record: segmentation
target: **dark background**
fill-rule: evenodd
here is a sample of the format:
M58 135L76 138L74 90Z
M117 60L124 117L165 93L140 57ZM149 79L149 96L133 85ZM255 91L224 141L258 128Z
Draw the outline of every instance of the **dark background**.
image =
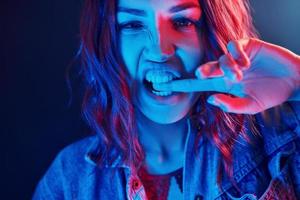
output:
M0 0L0 128L1 138L0 149L1 155L0 159L1 173L0 181L1 199L30 199L37 183L46 170L57 153L65 146L87 135L86 127L81 119L79 102L78 97L79 91L75 89L73 103L68 107L69 95L65 79L66 67L70 64L76 53L79 42L78 38L79 26L79 16L82 0ZM254 18L256 26L264 40L284 46L300 55L300 0L252 0Z

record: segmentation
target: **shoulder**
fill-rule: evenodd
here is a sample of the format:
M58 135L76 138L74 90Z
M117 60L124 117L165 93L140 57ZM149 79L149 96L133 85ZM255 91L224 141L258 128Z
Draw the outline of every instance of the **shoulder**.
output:
M292 103L288 102L283 104L279 106L268 110L255 116L257 127L264 142L265 150L267 154L271 154L275 151L279 149L283 146L293 141L298 139L300 135L300 125L299 116L300 106L299 102Z
M242 166L250 165L246 168L250 171L263 163L263 165L272 167L278 164L279 157L283 155L288 156L293 156L299 153L300 139L300 123L299 121L296 107L288 103L269 110L263 113L260 113L254 116L254 123L257 133L254 133L253 129L247 126L246 131L247 140L243 137L239 137L237 142L235 144L233 151L233 156L234 158L233 163L236 171L240 171L245 175L246 173ZM276 162L267 162L271 160L276 160Z
M91 147L95 141L95 137L88 137L69 145L60 151L45 174L40 181L36 189L33 199L56 199L64 196L67 191L72 191L75 184L76 185L82 181L86 182L85 179L95 170L95 166L87 162L85 156L88 151Z
M96 142L96 137L94 136L90 136L73 143L67 146L60 151L54 160L47 172L46 175L53 175L50 173L61 173L57 175L59 175L71 180L70 177L81 176L89 171L94 169L95 165L89 162L88 163L87 154Z
M234 178L237 182L238 186L243 194L247 195L253 193L262 198L269 195L277 199L286 199L286 195L290 195L291 198L295 196L300 197L300 177L299 173L300 153L300 140L299 103L289 104L291 103L286 103L278 107L269 110L263 113L260 113L255 116L257 128L259 132L259 135L254 135L249 129L247 133L250 138L250 142L245 142L244 138L239 140L236 144L233 153L234 160L233 161ZM239 192L232 188L226 192L231 195Z
M57 156L54 162L60 162L64 164L65 165L72 165L76 163L76 165L77 165L86 161L85 157L88 152L96 142L96 137L94 136L90 136L73 143L67 146L60 151Z
M65 173L69 173L67 172L73 173L73 171L77 172L85 165L89 164L86 160L86 155L89 150L93 145L95 143L96 137L94 136L90 136L92 137L87 137L71 144L62 149L58 154L52 163L48 171L62 171Z

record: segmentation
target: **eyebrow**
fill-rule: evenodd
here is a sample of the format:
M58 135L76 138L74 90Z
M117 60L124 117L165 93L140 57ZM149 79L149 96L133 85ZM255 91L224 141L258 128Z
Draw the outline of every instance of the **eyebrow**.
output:
M135 15L141 16L145 16L146 14L147 13L143 10L130 8L122 7L118 7L118 12L123 12Z
M182 11L187 9L194 8L199 8L199 5L196 4L191 2L187 2L187 3L180 4L173 7L169 9L169 12L174 13ZM142 16L146 16L146 12L143 10L131 8L122 7L118 7L118 12L124 12L135 15Z
M196 4L192 2L188 2L186 3L180 4L169 9L169 10L171 13L180 12L180 11L192 8L199 8L199 5Z

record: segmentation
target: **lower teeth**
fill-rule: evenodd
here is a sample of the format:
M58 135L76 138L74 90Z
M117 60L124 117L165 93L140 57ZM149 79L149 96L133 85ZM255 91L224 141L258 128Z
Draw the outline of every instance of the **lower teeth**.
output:
M152 93L158 96L168 96L172 94L172 92L160 92L152 90Z
M143 84L144 82L145 87L154 94L158 96L168 96L172 95L172 92L168 91L163 91L165 92L159 91L154 90L153 85L153 83L144 79Z

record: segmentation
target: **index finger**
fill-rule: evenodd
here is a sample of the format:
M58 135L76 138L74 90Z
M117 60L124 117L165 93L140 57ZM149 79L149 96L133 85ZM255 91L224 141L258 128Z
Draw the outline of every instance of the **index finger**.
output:
M224 77L216 77L218 78L204 79L188 79L176 80L165 83L159 83L153 84L154 89L160 91L182 92L197 92L212 91L226 93L230 90L231 86L230 81L225 79Z

